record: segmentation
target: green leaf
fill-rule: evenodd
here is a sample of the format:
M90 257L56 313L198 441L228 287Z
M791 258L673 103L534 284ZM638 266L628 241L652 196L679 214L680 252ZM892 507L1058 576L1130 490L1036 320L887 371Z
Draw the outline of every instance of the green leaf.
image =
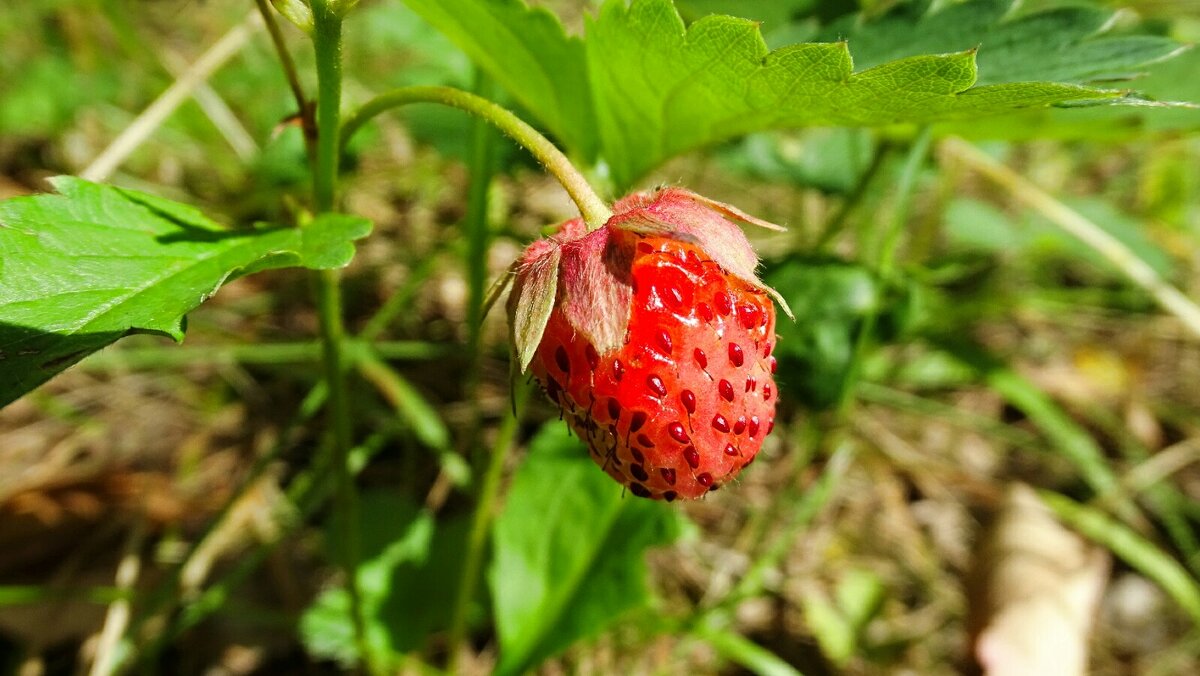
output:
M302 31L311 34L313 30L313 18L312 11L308 4L302 0L271 0L272 4L278 12Z
M429 634L448 626L454 591L461 572L468 520L464 517L436 523L429 512L419 509L405 497L391 492L376 491L363 493L361 508L362 553L357 571L364 616L368 648L373 654L372 664L399 667L401 656L421 648ZM334 660L347 667L360 664L360 656L354 639L349 599L343 587L324 591L303 614L299 624L300 635L308 651L314 656ZM340 560L339 552L329 551L332 560ZM326 537L330 543L338 540L331 531Z
M857 68L869 68L898 59L919 55L957 52L978 48L978 85L1037 81L1081 83L1132 77L1143 66L1170 57L1183 49L1179 43L1164 37L1145 35L1103 35L1113 23L1114 11L1088 6L1062 7L1034 13L1015 14L1019 0L974 0L960 3L935 3L934 12L923 11L929 3L904 2L886 16L866 21L859 15L848 16L821 30L818 40L848 40Z
M971 122L950 122L938 125L938 132L956 134L975 139L1010 139L1015 140L1057 138L1119 141L1150 133L1200 130L1200 79L1193 76L1200 68L1200 50L1192 48L1175 58L1149 65L1144 71L1148 74L1138 80L1137 87L1140 94L1159 100L1181 102L1186 105L1158 106L1105 106L1080 109L1046 109L1028 110Z
M323 269L346 266L354 252L352 241L368 234L371 224L364 219L340 215L321 216L304 229L274 227L238 230L224 229L191 207L142 193L101 185L68 176L52 181L59 193L16 198L0 202L0 362L4 376L0 383L0 406L4 406L86 356L131 332L152 332L183 339L183 316L212 295L224 283L237 276L264 269L295 266Z
M899 59L856 72L846 43L802 43L769 53L756 24L745 20L716 16L705 17L686 28L669 0L635 0L628 8L621 2L607 2L589 26L587 42L590 71L604 155L618 184L627 185L668 157L721 140L762 129L816 125L868 126L933 121L998 113L1020 108L1116 96L1114 92L1055 82L1006 83L977 87L974 51Z
M875 23L838 24L829 30L849 32L850 42L792 44L769 53L756 22L731 17L707 16L686 27L671 0L608 0L588 22L585 40L567 36L552 14L528 8L519 0L407 0L410 6L459 45L576 154L591 158L597 149L619 189L626 188L651 169L675 155L736 136L766 129L820 125L871 126L965 119L1069 102L1123 102L1123 93L1076 83L1128 75L1140 65L1172 55L1179 46L1170 40L1145 36L1098 38L1112 14L1098 10L1057 10L1006 21L1009 0L975 0L926 16L902 12ZM975 48L980 45L979 58L989 65L978 83ZM927 51L956 53L916 56Z
M517 674L578 641L597 635L630 611L651 602L643 556L648 547L672 542L682 531L682 518L667 505L625 495L624 490L596 467L578 441L571 438L562 423L546 425L530 444L529 454L514 480L503 512L495 522L493 532L495 559L489 574L500 646L499 674Z

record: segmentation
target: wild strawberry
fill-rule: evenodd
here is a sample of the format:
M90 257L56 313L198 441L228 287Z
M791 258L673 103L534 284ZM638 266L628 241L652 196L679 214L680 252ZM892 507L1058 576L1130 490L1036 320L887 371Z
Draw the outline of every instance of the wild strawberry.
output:
M613 217L590 234L580 219L565 222L555 235L529 245L521 260L509 306L514 343L523 372L527 366L587 446L594 461L637 496L664 499L697 498L729 481L754 459L774 423L776 389L773 380L774 307L768 294L778 296L755 277L757 257L734 220L779 229L730 207L677 188L631 195L615 203Z

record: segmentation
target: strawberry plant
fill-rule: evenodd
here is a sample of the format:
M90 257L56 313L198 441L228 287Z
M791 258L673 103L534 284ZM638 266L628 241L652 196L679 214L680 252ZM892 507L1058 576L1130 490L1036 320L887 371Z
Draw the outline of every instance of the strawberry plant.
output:
M188 8L187 26L213 43L192 61L146 45L174 21L123 0L14 8L0 35L30 67L0 66L0 135L57 149L10 173L0 205L0 408L0 432L52 425L83 433L93 413L117 410L164 439L174 420L122 406L124 375L150 368L163 376L165 397L215 426L178 443L159 501L131 459L46 478L31 469L0 485L0 514L93 516L91 489L122 504L116 586L88 589L12 572L0 556L0 627L57 599L106 609L66 670L273 673L305 663L365 672L523 673L539 669L633 673L739 668L759 672L991 669L1024 658L1019 627L1044 627L1028 600L1081 604L1078 617L1094 618L1101 588L1108 555L1160 601L1169 642L1096 651L1098 660L1156 652L1195 667L1182 627L1200 622L1200 547L1194 486L1185 481L1200 403L1180 372L1157 400L1131 381L1169 358L1078 357L1071 373L1107 372L1072 390L1034 364L1084 329L1023 325L1097 308L1136 327L1152 316L1187 347L1200 335L1195 283L1197 107L1194 12L1116 13L1111 6L1003 0L798 1L222 0ZM130 62L171 73L171 84L129 116L87 106L127 102ZM995 543L972 551L966 523L985 510L1050 536L1027 544L998 527ZM1004 594L1006 576L1082 550L1087 565L1022 577L1035 592ZM114 132L86 163L63 159L83 143L72 124ZM247 450L235 468L201 472L227 435ZM170 363L221 369L224 386L160 369ZM1084 654L1092 626L1082 620L1054 638ZM42 664L51 640L19 640L23 664ZM103 395L80 406L74 397L98 371ZM1131 620L1111 608L1095 632L1119 632ZM253 581L271 580L285 601L263 602ZM71 49L42 54L41 30ZM258 646L249 668L233 666L246 644ZM53 89L78 68L86 86ZM1098 194L1137 192L1133 207ZM1053 664L1025 662L1027 673L1057 673ZM234 623L247 607L271 618ZM230 28L224 9L247 14ZM237 425L213 423L236 408Z

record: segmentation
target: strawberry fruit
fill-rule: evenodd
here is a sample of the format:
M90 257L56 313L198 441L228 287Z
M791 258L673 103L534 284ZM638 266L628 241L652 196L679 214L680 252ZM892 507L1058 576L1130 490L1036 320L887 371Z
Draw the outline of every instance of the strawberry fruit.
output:
M588 233L581 219L567 221L554 236L532 243L522 257L509 303L513 339L522 370L528 368L588 448L594 461L635 495L656 499L697 498L720 487L752 462L773 427L776 398L773 356L775 314L771 296L779 297L754 276L758 258L734 220L779 229L731 207L681 189L669 188L627 196L613 206L614 215L601 227Z

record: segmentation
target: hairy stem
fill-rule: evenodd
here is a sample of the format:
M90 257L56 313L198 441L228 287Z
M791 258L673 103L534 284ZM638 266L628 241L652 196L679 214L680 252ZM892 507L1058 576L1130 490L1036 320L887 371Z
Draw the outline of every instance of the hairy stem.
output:
M437 103L461 109L489 122L530 152L563 186L579 209L590 231L598 229L612 216L611 210L592 188L585 178L563 153L538 131L508 110L482 97L455 88L435 86L413 86L396 89L379 95L367 102L347 119L342 129L343 139L348 139L370 119L388 110L411 103Z
M315 281L325 377L329 385L329 407L334 445L334 471L336 483L334 510L340 550L356 645L361 659L370 666L371 655L367 641L357 574L360 544L358 498L349 465L349 455L352 444L352 429L347 378L343 361L344 328L339 273L333 270L316 272ZM312 4L314 19L313 37L318 81L316 158L313 180L314 205L318 213L328 213L335 208L340 149L339 137L342 81L342 17L324 0L315 0Z

